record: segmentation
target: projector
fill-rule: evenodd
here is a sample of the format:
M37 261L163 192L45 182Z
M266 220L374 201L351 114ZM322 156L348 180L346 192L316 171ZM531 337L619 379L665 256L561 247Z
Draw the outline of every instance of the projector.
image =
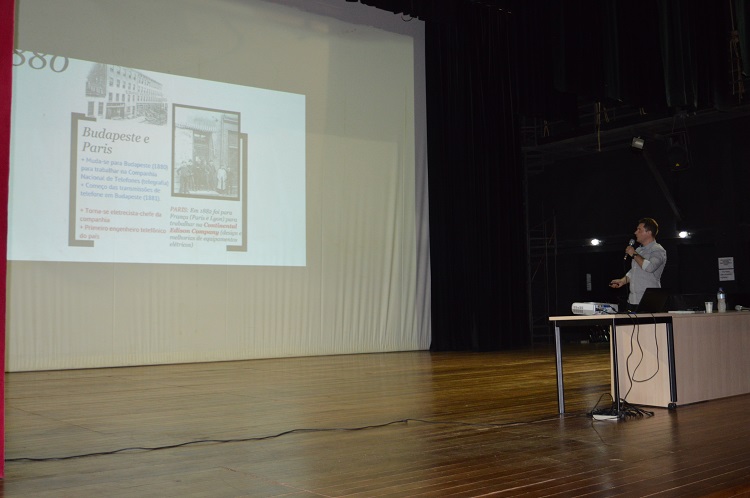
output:
M577 302L572 304L572 313L578 315L591 315L614 314L618 313L618 305L614 304L594 302Z

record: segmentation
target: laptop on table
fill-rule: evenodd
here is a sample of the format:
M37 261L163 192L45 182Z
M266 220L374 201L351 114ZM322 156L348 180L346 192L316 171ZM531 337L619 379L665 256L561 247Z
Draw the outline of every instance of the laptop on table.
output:
M636 310L636 313L660 313L667 312L667 303L670 296L670 292L661 288L647 288L644 293L640 302Z

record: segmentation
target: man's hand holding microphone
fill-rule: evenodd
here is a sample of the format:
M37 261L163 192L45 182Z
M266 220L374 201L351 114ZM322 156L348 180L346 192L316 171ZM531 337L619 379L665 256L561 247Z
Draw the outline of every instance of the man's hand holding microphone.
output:
M625 260L629 257L633 258L637 254L634 247L636 240L631 238L625 250L625 254L623 258ZM619 288L627 284L628 280L627 276L621 278L612 280L609 285L612 288Z

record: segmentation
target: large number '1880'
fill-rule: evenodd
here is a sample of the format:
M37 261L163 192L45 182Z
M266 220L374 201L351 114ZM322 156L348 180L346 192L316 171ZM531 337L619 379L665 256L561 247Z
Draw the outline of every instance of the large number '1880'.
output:
M13 66L21 66L26 64L31 68L37 70L41 70L48 67L52 71L58 73L64 72L67 68L69 64L69 58L52 55L48 62L47 58L51 55L37 52L31 52L31 56L27 56L27 52L15 48Z

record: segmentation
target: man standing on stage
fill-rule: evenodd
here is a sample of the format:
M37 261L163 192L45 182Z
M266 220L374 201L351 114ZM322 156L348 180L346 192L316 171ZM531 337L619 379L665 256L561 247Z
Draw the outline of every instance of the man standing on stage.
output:
M636 250L632 245L628 245L625 250L627 256L632 257L631 268L624 277L610 281L610 287L618 288L630 283L628 305L631 310L635 309L640 302L646 288L661 288L660 280L667 260L666 250L654 240L658 232L658 224L653 218L644 218L639 220L637 228L634 233L637 241L641 246Z

